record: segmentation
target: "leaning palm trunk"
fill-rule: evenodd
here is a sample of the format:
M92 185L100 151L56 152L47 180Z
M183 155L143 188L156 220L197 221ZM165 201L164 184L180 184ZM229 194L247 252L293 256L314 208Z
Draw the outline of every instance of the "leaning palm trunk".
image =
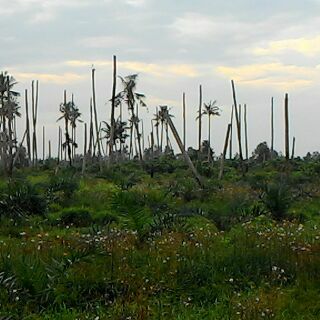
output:
M273 157L274 145L274 99L272 96L271 101L271 157Z
M208 162L212 161L211 160L211 115L209 112L208 117Z
M168 113L168 110L165 110L164 116L169 125L179 147L181 152L183 155L189 167L193 173L200 187L203 187L203 182L202 178L197 171L192 162L189 156L185 150L184 146L174 125Z
M223 176L224 167L224 163L227 151L229 139L230 134L231 130L231 124L229 124L227 130L227 132L224 146L223 153L221 157L220 169L219 174L219 180L221 180Z
M238 137L239 153L240 161L241 165L243 161L242 147L241 138L241 127L240 122L237 105L235 87L234 82L235 81L231 80L233 96L234 104L234 108L236 120L237 129Z

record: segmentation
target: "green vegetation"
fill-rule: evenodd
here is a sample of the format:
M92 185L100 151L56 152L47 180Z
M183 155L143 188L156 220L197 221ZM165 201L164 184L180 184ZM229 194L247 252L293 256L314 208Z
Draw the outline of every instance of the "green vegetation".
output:
M36 169L20 169L9 182L1 180L0 273L0 318L11 319L319 319L320 309L320 232L318 228L320 205L318 161L310 159L292 161L289 166L280 158L266 162L252 161L245 178L237 168L237 162L226 160L224 180L216 181L218 161L209 165L195 160L196 165L205 177L205 188L200 188L183 162L170 156L163 156L145 164L144 169L133 161L104 167L97 173L89 167L90 174L83 176L80 167L51 169L44 165ZM152 165L156 169L151 178L149 169Z

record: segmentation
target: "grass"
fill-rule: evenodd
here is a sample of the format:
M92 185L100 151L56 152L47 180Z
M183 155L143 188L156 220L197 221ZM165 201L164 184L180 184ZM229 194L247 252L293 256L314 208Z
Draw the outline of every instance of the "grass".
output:
M176 183L177 175L181 176L184 169L179 165L178 171L159 173L157 178L151 179L139 169L135 172L137 178L133 184L124 188L119 174L113 182L114 172L106 171L105 175L81 177L73 172L72 183L62 173L63 183L55 184L54 193L48 193L52 188L52 173L48 171L30 171L19 173L20 179L26 178L39 192L48 196L47 214L38 216L31 215L18 220L5 216L1 216L0 235L0 316L12 319L241 319L319 319L320 309L320 261L319 196L317 192L307 195L301 195L283 206L286 218L274 220L260 197L259 181L275 176L273 163L263 176L262 168L256 168L259 174L258 183L238 179L236 171L229 170L232 176L219 183L209 179L207 189L201 190L194 185L191 197L186 194L190 190L190 180L184 186ZM303 183L316 189L317 181L314 176ZM288 184L291 196L297 192L295 187ZM302 220L297 212L303 212ZM0 181L4 189L6 182Z

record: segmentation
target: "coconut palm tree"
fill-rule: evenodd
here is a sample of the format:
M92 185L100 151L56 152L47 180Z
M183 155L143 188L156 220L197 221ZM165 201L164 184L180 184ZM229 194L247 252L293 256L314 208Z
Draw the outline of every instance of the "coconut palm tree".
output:
M72 131L72 137L71 135L72 143L72 154L73 158L75 155L75 151L77 147L76 138L76 132L77 122L83 123L81 122L84 122L80 119L81 113L79 112L79 108L75 106L74 102L73 105L70 111L70 115L69 113L70 119L70 124Z
M205 115L208 116L208 135L209 149L211 146L211 117L214 116L220 116L220 109L217 105L216 106L217 102L216 100L212 101L208 102L210 103L204 103L203 108L201 114L201 116ZM198 115L197 120L199 117Z
M132 127L130 135L130 146L132 146L133 133L133 129L135 129L138 141L139 157L142 162L143 159L142 154L141 139L141 135L139 131L139 107L146 107L144 100L146 95L136 92L137 79L138 75L134 74L135 75L129 75L125 77L119 77L122 83L123 89L117 96L117 99L121 99L121 101L125 101L128 107L128 109L131 115L131 119L130 120Z
M64 119L65 123L65 142L61 145L64 147L62 148L67 150L68 154L69 162L70 166L72 166L72 155L70 143L71 145L73 142L69 134L69 123L72 117L72 113L74 108L74 103L71 101L68 102L65 102L60 104L60 111L62 115L57 121Z
M103 139L107 139L108 144L112 143L112 145L116 147L117 146L117 142L119 142L120 147L119 148L120 153L122 144L124 144L126 140L129 136L126 132L128 128L127 126L127 122L124 122L119 119L121 118L118 118L114 124L113 141L111 141L111 128L112 130L111 124L106 123L108 122L102 121L105 126L104 128L101 128L101 130L105 135L100 138Z

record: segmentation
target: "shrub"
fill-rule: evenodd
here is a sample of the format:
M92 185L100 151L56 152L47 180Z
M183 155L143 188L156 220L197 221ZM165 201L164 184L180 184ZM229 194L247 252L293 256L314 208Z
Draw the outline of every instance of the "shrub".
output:
M45 198L39 194L35 187L25 180L11 180L5 187L0 196L0 216L7 216L11 218L18 218L31 215L44 215L47 210L47 202Z
M65 203L66 201L70 200L75 191L79 188L79 179L73 175L69 174L59 174L61 175L56 175L52 176L47 189L47 194L49 199L53 202Z
M87 209L79 208L67 208L62 211L60 217L61 224L66 225L72 225L76 227L83 227L91 225L93 223L93 219L91 213Z

